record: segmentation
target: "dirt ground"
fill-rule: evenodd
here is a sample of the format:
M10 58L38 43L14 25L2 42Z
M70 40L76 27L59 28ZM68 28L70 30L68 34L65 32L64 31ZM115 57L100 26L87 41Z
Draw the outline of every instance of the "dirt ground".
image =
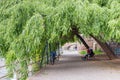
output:
M82 61L80 57L80 56L77 51L64 51L64 54L62 54L59 61L56 61L55 65L48 65L36 74L28 79L31 80L120 80L120 61L119 59L113 60L107 60L109 59L105 56L96 56L94 60L93 59L86 61Z

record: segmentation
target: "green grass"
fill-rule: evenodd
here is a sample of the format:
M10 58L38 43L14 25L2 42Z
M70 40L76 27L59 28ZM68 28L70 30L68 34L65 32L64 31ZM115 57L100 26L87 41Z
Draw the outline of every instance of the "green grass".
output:
M98 55L103 54L103 53L99 48L98 50L94 50L95 55ZM83 50L79 52L81 53L80 54L84 55L88 53L84 50Z
M87 53L84 49L83 51L80 51L80 54L85 55Z
M95 55L99 55L104 53L99 49L94 51Z

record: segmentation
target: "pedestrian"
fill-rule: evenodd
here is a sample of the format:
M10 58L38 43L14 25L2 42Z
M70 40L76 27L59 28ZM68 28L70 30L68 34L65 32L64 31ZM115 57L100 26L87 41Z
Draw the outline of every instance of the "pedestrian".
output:
M82 60L85 60L89 58L89 57L93 57L94 55L94 53L92 49L90 48L88 48L86 52L88 53L83 57L82 56Z
M50 54L50 60L51 64L54 64L56 57L56 52L55 51L51 51Z

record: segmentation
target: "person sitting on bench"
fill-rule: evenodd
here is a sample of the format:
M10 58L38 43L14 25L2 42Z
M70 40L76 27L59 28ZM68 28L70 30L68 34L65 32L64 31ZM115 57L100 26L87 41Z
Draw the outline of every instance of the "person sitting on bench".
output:
M87 59L90 57L93 57L94 55L94 53L92 49L90 48L88 49L87 50L87 54L82 58Z

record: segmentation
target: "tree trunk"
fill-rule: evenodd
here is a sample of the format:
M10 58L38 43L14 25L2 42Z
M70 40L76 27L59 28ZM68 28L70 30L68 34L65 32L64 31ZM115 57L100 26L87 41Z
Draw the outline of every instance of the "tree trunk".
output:
M85 41L79 34L75 34L81 41L88 50L89 48L89 47L87 43Z
M75 25L73 25L72 29L72 33L77 36L87 49L91 48L89 46L82 37L82 36L79 35L79 32Z
M101 41L92 35L89 36L93 37L96 41L101 47L107 55L109 58L110 59L116 59L117 57L116 56L110 47L105 41L105 43ZM89 48L89 47L87 43L85 41L78 33L79 33L77 28L75 26L74 28L73 26L72 31L81 41L88 50Z
M95 41L96 39L96 41L104 51L107 55L109 58L110 59L116 59L117 58L113 51L110 47L106 42L102 42L98 39L92 35L90 35Z

